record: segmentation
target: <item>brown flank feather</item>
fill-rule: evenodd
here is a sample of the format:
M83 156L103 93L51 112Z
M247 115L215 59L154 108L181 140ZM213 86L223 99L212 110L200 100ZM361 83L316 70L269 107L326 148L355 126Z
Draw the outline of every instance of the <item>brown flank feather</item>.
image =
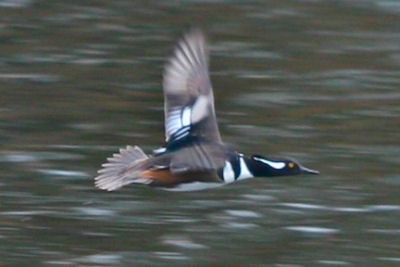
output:
M184 177L175 174L175 175L172 174L169 169L165 169L161 170L145 170L141 172L140 176L141 178L150 179L154 181L150 184L152 185L163 186L171 186L181 182L184 180Z

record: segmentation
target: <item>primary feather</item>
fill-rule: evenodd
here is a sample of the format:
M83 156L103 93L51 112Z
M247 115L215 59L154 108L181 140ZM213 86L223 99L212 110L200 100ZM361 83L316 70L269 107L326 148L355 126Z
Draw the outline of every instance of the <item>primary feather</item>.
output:
M219 131L217 124L214 107L214 100L212 87L209 76L208 69L208 50L205 38L203 34L200 30L194 29L183 36L177 45L172 56L169 60L165 67L163 81L163 87L165 99L165 129L166 141L168 142L175 137L181 137L175 133L188 133L205 138L212 141L221 142Z

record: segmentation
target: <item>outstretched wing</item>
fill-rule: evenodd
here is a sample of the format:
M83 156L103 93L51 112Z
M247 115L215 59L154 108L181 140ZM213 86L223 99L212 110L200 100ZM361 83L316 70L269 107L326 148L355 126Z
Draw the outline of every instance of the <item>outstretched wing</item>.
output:
M173 55L169 60L165 67L163 81L163 86L165 101L165 127L166 141L168 142L179 139L190 134L202 137L208 140L220 143L221 141L215 114L213 92L208 71L208 54L207 45L203 33L197 28L186 33L176 46Z

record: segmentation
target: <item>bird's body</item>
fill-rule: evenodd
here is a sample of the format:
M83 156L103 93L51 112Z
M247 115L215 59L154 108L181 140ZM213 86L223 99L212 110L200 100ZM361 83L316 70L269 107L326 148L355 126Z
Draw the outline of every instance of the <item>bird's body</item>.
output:
M207 182L223 182L228 183L257 176L274 176L293 175L303 173L319 173L302 166L293 160L281 158L272 159L259 156L248 157L223 144L220 135L215 114L213 92L208 72L208 51L204 36L200 30L191 30L178 43L172 56L165 67L163 83L163 87L165 102L165 129L166 141L165 146L158 149L149 157L138 147L129 146L112 156L99 172L99 176L95 178L97 187L111 191L132 183L171 187L178 184L198 181Z

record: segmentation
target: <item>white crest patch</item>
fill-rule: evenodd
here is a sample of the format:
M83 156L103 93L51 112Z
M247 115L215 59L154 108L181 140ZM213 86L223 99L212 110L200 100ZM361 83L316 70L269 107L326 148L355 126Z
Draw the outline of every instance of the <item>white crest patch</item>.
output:
M240 174L237 180L245 179L254 177L254 176L249 170L243 158L243 155L240 155Z
M264 159L259 158L257 157L253 157L253 159L264 163L265 164L266 164L275 169L281 169L285 167L286 165L286 163L282 162L276 162Z

